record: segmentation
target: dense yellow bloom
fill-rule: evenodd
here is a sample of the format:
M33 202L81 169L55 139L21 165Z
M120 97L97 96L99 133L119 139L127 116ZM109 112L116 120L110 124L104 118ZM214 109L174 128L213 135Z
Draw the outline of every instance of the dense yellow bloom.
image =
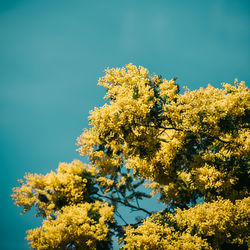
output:
M176 204L183 202L188 203L196 198L198 193L203 193L206 200L212 200L218 195L234 200L239 198L248 196L248 191L244 188L239 190L239 184L247 171L250 144L249 121L250 93L244 82L235 81L235 85L223 84L223 89L218 89L209 85L205 88L193 91L186 90L184 94L180 94L174 80L166 80L154 75L150 76L146 69L129 64L126 68L106 69L106 75L99 80L99 84L107 88L107 96L109 103L91 112L89 118L92 129L84 131L78 140L80 146L79 151L84 155L88 155L91 162L105 174L114 174L117 168L125 164L126 167L134 170L134 174L160 184L160 188L156 188L156 192L160 192L165 198L165 202Z
M157 249L162 250L168 249L172 250L179 249L185 250L202 249L212 249L207 242L200 237L196 235L192 235L186 232L177 231L174 226L176 222L173 216L170 215L168 219L169 225L164 224L157 220L159 216L155 215L147 219L142 225L135 229L134 229L129 226L126 230L125 239L123 240L127 243L123 247L123 249L136 250L138 249L149 250Z
M214 247L218 247L224 243L229 243L242 245L246 245L250 246L249 236L250 214L250 197L240 200L236 200L235 204L234 204L228 200L220 200L210 203L200 204L194 207L182 211L178 209L175 216L179 227L186 228L185 230L190 234L195 227L197 229L197 233L201 235L205 238L211 237L212 241L211 243Z
M32 206L36 206L40 215L45 216L49 215L66 205L72 205L84 202L85 201L90 201L93 184L91 179L97 172L92 168L85 165L78 160L74 160L71 164L64 163L60 163L57 172L52 171L46 175L30 174L26 174L25 177L26 182L19 180L21 186L14 188L12 197L16 205L25 207L23 212L29 211Z
M221 247L232 244L246 246L250 246L249 236L250 214L250 198L246 198L242 200L239 200L234 204L228 200L220 200L210 203L206 203L195 206L185 210L178 209L175 214L167 213L158 213L146 219L143 224L135 229L127 227L124 241L126 242L124 249L191 249L221 249Z
M23 206L25 212L36 206L39 215L45 218L42 226L33 230L29 230L27 238L30 242L31 247L38 249L59 249L75 246L79 249L109 249L110 235L114 232L124 244L123 249L235 249L249 247L250 202L249 197L250 129L250 92L245 83L235 79L234 84L223 83L221 89L215 88L209 84L204 88L192 91L186 88L182 95L175 78L168 80L154 74L150 75L147 69L130 64L122 68L106 69L104 76L100 78L98 84L106 88L107 103L100 107L90 111L89 122L90 128L84 130L78 139L79 151L82 156L87 156L91 165L87 166L77 160L69 164L60 163L56 172L51 171L48 175L26 174L25 181L20 180L21 186L13 189L13 200L19 206ZM159 193L161 202L168 207L159 213L146 210L140 206L139 199L152 197L139 188L144 182L153 194ZM138 219L134 224L129 225L119 211L120 204L134 211L140 211L150 216L145 220ZM112 219L114 213L123 221L121 225Z
M17 205L25 207L23 212L28 211L33 206L37 207L38 211L38 215L45 217L42 227L37 228L27 231L27 238L31 247L37 249L64 249L71 244L77 247L77 249L95 249L98 244L108 243L110 241L109 236L109 230L106 222L113 222L113 208L106 203L101 203L99 200L94 202L92 195L96 192L94 186L93 179L98 172L93 168L84 164L78 160L75 160L71 163L60 163L56 172L51 171L50 173L45 175L29 174L25 176L26 182L20 180L21 186L13 189L14 192L12 197Z
M92 111L89 120L94 129L86 130L78 139L78 143L83 146L78 150L83 154L88 155L95 165L100 168L105 172L110 173L123 164L123 157L120 156L121 151L125 157L129 156L131 150L136 150L137 147L142 147L146 146L145 150L149 152L155 150L153 147L156 142L155 138L157 130L148 129L143 126L144 120L148 120L152 108L156 100L154 96L154 91L150 86L150 80L148 77L148 71L142 67L138 68L130 63L126 69L108 69L105 76L99 80L99 84L108 88L106 98L109 98L110 104L106 104L100 108L96 108ZM103 147L109 154L105 154L100 150L95 150L98 146ZM151 141L151 145L144 143L144 140ZM104 145L107 141L109 145Z
M60 212L56 212L56 218L48 218L43 221L43 225L41 227L27 231L27 235L26 239L30 241L30 247L37 249L66 249L67 245L71 244L82 250L89 249L96 249L98 242L104 241L109 241L108 234L109 230L106 224L106 222L113 220L113 209L107 204L103 204L97 201L94 203L86 203L64 207Z

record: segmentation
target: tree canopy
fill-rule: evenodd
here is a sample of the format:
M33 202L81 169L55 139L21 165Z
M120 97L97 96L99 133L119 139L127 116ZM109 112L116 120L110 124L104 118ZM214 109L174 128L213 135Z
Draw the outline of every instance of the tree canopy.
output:
M105 69L105 76L100 78L98 84L106 88L106 104L90 112L89 121L90 128L84 130L78 139L79 153L89 159L88 165L76 159L70 163L60 163L56 172L52 171L46 175L26 174L25 179L19 181L21 185L13 189L12 197L16 205L23 206L23 213L35 206L38 215L44 218L42 226L38 228L27 231L27 239L31 247L37 249L112 249L112 235L118 237L124 249L246 249L250 246L249 237L250 200L249 193L250 135L249 131L250 115L250 94L246 84L235 79L234 84L223 83L221 90L208 85L192 92L186 87L182 94L176 78L167 80L155 74L151 75L144 67L129 64L122 68ZM160 211L149 211L140 205L140 199L150 199L154 194L159 194L159 200L166 208ZM120 210L122 205L134 211L140 211L142 216L133 223L127 223Z

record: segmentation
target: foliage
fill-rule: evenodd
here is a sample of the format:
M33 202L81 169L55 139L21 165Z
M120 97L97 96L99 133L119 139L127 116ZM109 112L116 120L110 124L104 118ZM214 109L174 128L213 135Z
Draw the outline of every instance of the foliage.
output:
M113 219L113 209L105 203L101 204L98 200L94 203L84 203L76 205L66 206L63 207L60 212L56 212L55 217L48 217L43 222L42 227L27 231L27 240L31 241L30 247L37 249L64 249L69 246L73 245L78 249L96 249L98 244L107 242L108 228L105 223Z
M88 157L91 165L85 165L77 160L69 164L61 163L56 173L52 172L46 175L26 174L25 181L20 180L21 186L13 189L13 198L16 204L23 207L25 212L36 206L39 216L45 217L42 227L28 231L28 237L31 247L38 249L59 249L63 247L70 249L110 249L111 235L119 237L124 249L245 249L249 248L249 219L250 215L249 184L249 161L250 135L249 131L250 113L249 109L250 99L249 91L244 82L240 82L236 79L233 85L222 83L222 90L210 86L192 91L188 89L181 95L176 79L168 80L156 75L150 75L147 69L129 64L125 68L107 69L105 76L99 79L99 84L107 89L105 105L90 112L90 128L84 130L78 140L80 154ZM149 211L140 206L139 200L152 197L142 189L141 184L152 190L152 195L159 192L161 201L167 208L159 212ZM128 223L119 211L122 205L134 211L139 211L148 218L139 218L133 223Z
M175 213L158 213L146 219L146 221L135 229L130 227L127 228L125 240L126 242L125 249L209 249L216 249L231 246L232 250L240 246L245 246L249 245L249 237L250 197L241 200L237 200L235 204L226 199L197 205L186 210L177 209Z

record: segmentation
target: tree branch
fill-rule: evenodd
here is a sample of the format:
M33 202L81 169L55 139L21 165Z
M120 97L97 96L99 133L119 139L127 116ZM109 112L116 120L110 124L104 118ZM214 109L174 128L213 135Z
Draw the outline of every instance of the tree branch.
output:
M142 211L148 214L148 215L152 215L152 212L150 212L143 208L136 206L135 206L131 204L127 201L123 201L120 199L115 199L111 197L99 194L95 194L98 195L100 197L108 199L115 202L118 202L124 205L125 206L138 210Z
M143 126L147 127L160 128L164 130L160 133L160 135L166 130L173 130L185 132L191 133L195 133L193 131L180 129L181 128L172 127L168 127L153 125L142 124L138 124L136 125ZM206 134L203 134L210 138L215 139L221 142L226 143L230 143L230 141L226 141L222 139L218 138L220 137L211 136L207 136Z
M126 226L129 225L118 211L115 212L118 217L124 222Z

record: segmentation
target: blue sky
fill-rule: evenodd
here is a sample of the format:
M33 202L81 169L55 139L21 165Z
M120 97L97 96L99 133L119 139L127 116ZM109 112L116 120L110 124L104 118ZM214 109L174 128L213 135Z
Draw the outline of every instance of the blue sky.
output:
M88 111L104 103L103 97L105 90L97 85L97 81L106 67L119 67L129 63L145 66L152 73L160 74L167 79L177 76L179 84L193 89L210 84L219 87L221 82L233 82L234 78L250 82L250 2L246 0L175 1L161 0L149 1L143 0L129 1L43 0L0 0L0 162L2 177L0 184L1 196L1 223L0 227L1 249L28 249L27 244L24 240L26 230L39 225L40 221L28 215L20 216L20 209L14 206L10 196L12 187L17 186L17 181L27 172L45 173L57 168L58 162L63 161L69 162L75 158L80 158L76 152L76 138L80 135L83 128L88 126Z

